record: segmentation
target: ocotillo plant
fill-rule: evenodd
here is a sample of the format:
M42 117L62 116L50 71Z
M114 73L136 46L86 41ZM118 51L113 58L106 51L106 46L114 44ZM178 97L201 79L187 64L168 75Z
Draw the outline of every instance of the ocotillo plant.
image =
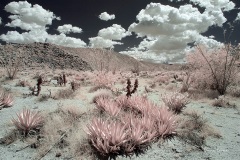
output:
M41 89L41 85L43 82L43 80L41 76L40 76L37 81L37 95L36 93L37 97L40 93Z
M65 87L67 82L66 76L63 72L63 81Z
M133 89L131 91L131 87L132 88L130 79L127 79L127 92L126 96L129 97L134 93L137 91L138 85L138 81L136 78Z

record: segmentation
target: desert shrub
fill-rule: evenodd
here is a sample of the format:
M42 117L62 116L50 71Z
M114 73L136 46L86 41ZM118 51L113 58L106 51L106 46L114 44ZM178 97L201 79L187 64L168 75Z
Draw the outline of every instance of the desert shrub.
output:
M69 89L61 89L56 92L54 96L54 99L66 99L73 98L74 97L76 92L75 93L72 89L68 88Z
M219 96L217 99L216 97L212 103L212 106L221 107L227 107L234 108L237 106L234 104L230 104L230 103L226 98L226 97L222 95L223 96Z
M240 97L240 88L235 88L231 87L230 89L229 87L229 94L234 97Z
M29 88L30 84L28 81L24 80L19 80L16 85L17 86L25 87L28 86Z
M4 60L6 60L5 66L4 64L5 71L6 69L7 78L11 80L13 80L17 75L17 74L22 66L21 62L21 58L18 56L13 57L13 55L9 56L11 57L5 57L8 58Z
M173 93L163 95L162 98L163 101L168 108L174 112L178 114L182 112L182 109L186 107L186 106L189 102L188 97L188 95L185 95L177 92L173 92Z
M8 107L11 107L12 106L14 101L13 102L13 98L11 94L12 93L8 93L6 90L0 88L0 109Z
M229 86L230 84L234 82L235 76L237 72L236 65L236 61L239 55L239 52L238 47L235 47L230 44L225 44L223 47L208 49L205 47L200 45L196 46L195 53L193 54L189 54L187 57L187 62L190 64L191 68L194 68L193 81L196 87L203 89L207 88L217 90L221 96L222 95L225 94L226 90Z
M112 87L116 81L117 80L117 76L115 75L110 72L100 71L99 71L94 74L96 75L94 75L92 80L94 85L97 86L103 86Z
M22 132L25 136L32 130L36 129L42 125L43 123L43 118L40 112L31 111L30 109L24 109L19 113L17 113L17 119L13 118L12 121L15 127Z
M203 146L206 145L206 138L208 137L221 138L221 135L210 126L207 124L207 120L200 114L195 111L190 111L192 112L188 112L184 113L184 117L179 125L179 127L177 131L177 137L184 141L184 142L194 146L199 149L203 151Z
M94 94L92 101L94 103L96 103L97 99L102 98L109 99L113 97L113 95L112 91L104 89L99 89L101 90L97 90Z

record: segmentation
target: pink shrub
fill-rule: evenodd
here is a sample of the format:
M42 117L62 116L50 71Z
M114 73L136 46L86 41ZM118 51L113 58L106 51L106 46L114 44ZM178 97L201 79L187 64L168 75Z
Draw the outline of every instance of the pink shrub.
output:
M99 71L97 72L96 72L94 77L93 78L93 82L95 86L103 86L112 87L117 80L118 77L110 72Z
M226 91L227 87L232 83L236 77L237 70L236 67L236 61L239 55L239 51L238 47L234 47L229 44L225 44L223 47L211 49L208 49L204 46L198 46L196 47L196 51L192 54L187 55L187 61L190 66L194 69L195 74L193 75L195 80L196 86L197 86L204 89L207 88L213 89L217 90L222 96Z
M184 107L186 107L186 106L189 102L188 97L187 99L188 95L185 95L177 92L173 92L173 93L163 95L162 98L163 101L168 108L174 112L178 114L179 113L181 112Z

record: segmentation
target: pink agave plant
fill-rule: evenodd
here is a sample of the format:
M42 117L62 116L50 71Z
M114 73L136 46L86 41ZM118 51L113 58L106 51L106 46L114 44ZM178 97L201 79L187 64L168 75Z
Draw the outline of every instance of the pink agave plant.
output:
M111 100L112 99L103 98L105 97L101 97L96 100L96 105L101 111L105 111L112 116L117 116L121 110L121 109L116 102Z
M41 116L39 112L35 112L30 110L31 109L24 109L18 114L17 115L17 119L13 118L12 121L16 128L24 133L25 137L29 132L29 131L35 129L41 125L42 125L43 121L43 117Z
M146 117L138 118L132 114L131 114L126 117L128 118L127 122L130 126L131 130L130 134L131 140L132 145L136 147L134 148L138 148L142 146L150 143L153 141L157 134L154 121L150 121L152 120L150 118L145 116Z
M92 144L102 155L106 155L110 153L119 153L124 145L128 140L128 126L119 122L113 121L111 122L107 121L103 121L103 120L99 118L97 119L93 119L91 123L91 124L88 125L86 130L85 131L88 135Z
M13 99L11 94L9 93L5 93L4 91L0 91L0 109L6 107L11 107L13 104Z
M160 109L156 109L153 113L154 113L154 116L157 122L157 125L158 135L162 138L176 134L177 124L177 118L175 114L171 111L169 111L167 107L161 107Z

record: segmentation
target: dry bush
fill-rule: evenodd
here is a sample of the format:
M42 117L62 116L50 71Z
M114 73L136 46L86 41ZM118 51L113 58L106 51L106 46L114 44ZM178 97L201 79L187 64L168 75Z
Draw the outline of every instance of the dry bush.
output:
M76 92L71 89L67 88L69 89L61 89L56 92L54 96L54 99L69 99L74 97L76 93Z
M5 57L5 63L3 63L4 65L4 67L6 71L7 77L8 79L13 80L15 77L16 79L17 74L22 67L21 58L21 57L17 55L9 54L10 57Z
M28 87L26 86L30 87L31 86L29 82L25 80L19 80L16 84L16 86L24 87Z
M92 92L96 92L96 91L101 89L112 90L112 88L104 85L99 85L101 86L94 86L91 88L90 88L89 92L92 93Z
M202 117L203 116L194 111L191 112L185 113L185 117L182 121L179 126L179 128L177 131L177 137L178 137L186 143L187 143L194 146L203 151L203 146L206 145L206 138L211 137L217 138L221 138L221 136L218 132L214 131L214 129L207 124L207 120Z
M21 135L18 130L14 129L15 130L12 130L5 135L0 140L0 144L8 145L16 141L16 140L21 138Z
M115 83L116 82L118 77L110 72L101 71L97 71L99 72L96 72L92 80L94 85L97 86L106 86L111 88Z
M162 98L163 101L168 108L177 114L181 113L183 109L183 107L184 109L189 102L188 97L188 95L185 95L177 92L173 92L173 93L163 95Z
M166 85L169 84L170 77L167 75L160 75L154 78L154 83L158 83L159 85L164 84Z
M104 89L100 89L95 92L94 93L92 101L94 103L96 103L97 99L102 98L109 99L113 98L113 94L112 91Z
M236 105L234 104L230 104L229 99L228 101L226 97L222 95L223 96L219 96L217 99L216 97L212 103L212 106L221 107L232 108L236 108Z
M236 60L238 59L239 53L239 46L235 47L230 44L225 44L224 47L215 48L210 50L205 48L207 47L203 46L199 46L201 45L196 46L196 50L195 54L189 54L187 57L187 61L192 66L190 67L196 69L194 70L193 79L193 83L198 87L202 89L214 89L218 91L220 95L224 95L228 87L235 81L236 75L238 71L236 67Z
M228 92L232 97L236 97L239 98L240 96L240 88L236 87L236 88L231 87Z

